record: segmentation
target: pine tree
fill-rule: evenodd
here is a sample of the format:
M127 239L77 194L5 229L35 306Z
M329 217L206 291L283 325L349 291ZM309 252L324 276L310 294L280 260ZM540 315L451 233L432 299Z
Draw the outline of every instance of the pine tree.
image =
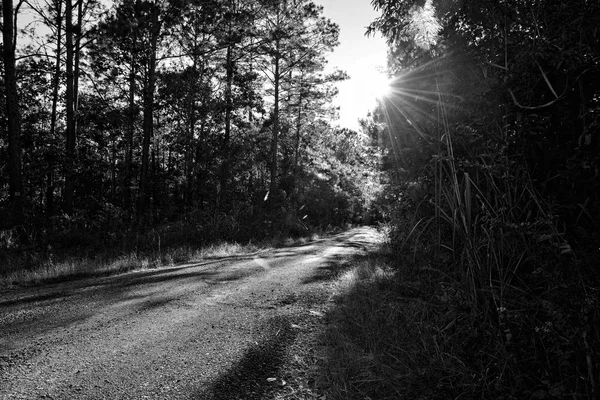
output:
M21 158L21 115L17 85L15 53L17 40L17 28L14 23L23 1L19 1L14 9L12 0L3 0L3 46L4 76L6 91L6 110L8 134L8 160L9 182L10 226L20 226L24 220L24 199Z

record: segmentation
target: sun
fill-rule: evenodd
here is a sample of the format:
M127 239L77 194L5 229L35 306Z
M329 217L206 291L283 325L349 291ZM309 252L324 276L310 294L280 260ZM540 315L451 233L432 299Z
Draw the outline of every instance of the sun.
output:
M391 94L392 90L391 81L385 74L381 73L376 73L371 77L370 82L372 94L375 98L380 100L386 98Z
M374 110L380 104L383 99L391 99L396 90L392 88L392 82L389 78L383 67L377 64L371 59L364 59L358 61L350 66L347 71L350 77L348 80L337 83L339 93L334 103L340 107L340 123L349 126L353 126L353 129L359 129L358 120Z

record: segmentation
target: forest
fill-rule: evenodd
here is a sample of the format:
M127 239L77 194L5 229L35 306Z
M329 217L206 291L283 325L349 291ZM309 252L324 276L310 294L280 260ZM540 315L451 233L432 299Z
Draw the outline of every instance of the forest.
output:
M392 89L363 126L384 150L382 164L388 178L382 201L397 278L382 280L394 289L381 289L382 282L367 284L354 294L362 294L362 301L386 304L374 325L391 327L376 337L389 344L373 346L375 340L360 339L367 350L375 346L379 361L356 367L355 373L370 389L364 393L360 383L352 386L350 398L465 398L525 399L600 398L600 245L600 137L600 3L596 1L445 0L372 0L372 4L382 15L369 26L369 33L382 33L389 43L388 64ZM362 337L382 330L376 327ZM363 306L365 316L373 311Z
M361 323L348 323L343 350L332 359L344 373L331 375L329 384L341 388L337 398L482 398L515 399L600 398L600 138L600 3L594 0L402 0L371 0L380 15L368 28L366 34L382 34L388 42L388 68L391 90L362 122L359 132L335 126L335 83L347 78L343 70L328 70L324 57L338 45L339 26L322 16L322 8L306 0L202 0L180 1L121 0L111 4L94 0L4 0L1 92L0 193L0 273L35 268L61 256L101 254L108 256L222 240L243 241L292 236L374 221L387 236L383 269L390 272L365 281L337 314L339 326L362 314ZM18 30L13 22L28 15L30 23Z
M339 26L322 16L322 8L308 1L171 1L167 2L139 1L107 2L84 0L80 1L30 1L4 2L2 120L0 200L3 259L11 265L29 268L58 252L113 250L124 252L155 247L159 239L163 246L204 243L219 240L255 240L274 235L303 235L315 229L324 229L360 221L369 208L376 190L377 148L365 134L333 126L337 111L331 102L337 91L335 83L347 78L344 71L326 67L326 56L338 43ZM30 256L18 259L24 248ZM374 179L355 180L358 175Z

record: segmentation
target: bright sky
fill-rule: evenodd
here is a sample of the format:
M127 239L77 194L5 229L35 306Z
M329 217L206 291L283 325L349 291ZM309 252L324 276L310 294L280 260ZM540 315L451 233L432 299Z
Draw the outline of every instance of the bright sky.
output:
M340 126L358 130L358 119L363 117L375 106L375 99L381 86L382 75L377 69L385 69L387 48L384 39L379 36L375 37L365 37L366 28L378 15L370 5L370 0L315 0L315 2L324 6L324 15L340 26L340 44L329 57L329 67L337 67L350 75L350 79L338 85L340 92L336 102L340 107L340 118L338 122Z

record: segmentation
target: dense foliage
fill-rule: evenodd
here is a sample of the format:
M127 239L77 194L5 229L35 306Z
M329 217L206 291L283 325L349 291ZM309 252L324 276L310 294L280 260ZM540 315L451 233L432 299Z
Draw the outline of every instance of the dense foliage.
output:
M12 249L103 245L128 251L130 239L156 227L183 232L188 241L204 242L222 239L250 240L276 234L302 234L314 227L340 226L361 219L373 189L353 183L353 176L376 170L375 152L361 134L332 126L337 111L330 103L336 92L334 83L347 78L343 71L326 72L326 56L337 44L338 26L322 16L322 8L307 0L272 1L225 0L179 1L121 0L109 3L92 0L40 1L3 1L5 14L10 11L17 26L3 25L3 31L17 38L16 46L4 46L0 95L2 130L0 141L0 207L1 249ZM6 107L13 83L19 92L11 110ZM16 74L10 75L5 64L16 60Z
M383 13L369 28L384 34L390 44L389 67L394 76L394 93L383 100L371 119L364 122L367 130L377 136L385 151L384 164L388 171L389 189L380 202L392 220L391 233L398 259L413 265L414 272L430 283L438 322L445 324L435 334L441 349L451 349L464 368L442 379L435 393L446 391L450 397L513 398L560 398L583 396L598 398L600 387L600 314L600 276L597 269L600 213L600 154L598 130L600 119L600 3L593 1L522 1L518 0L406 1L373 0L373 5Z

